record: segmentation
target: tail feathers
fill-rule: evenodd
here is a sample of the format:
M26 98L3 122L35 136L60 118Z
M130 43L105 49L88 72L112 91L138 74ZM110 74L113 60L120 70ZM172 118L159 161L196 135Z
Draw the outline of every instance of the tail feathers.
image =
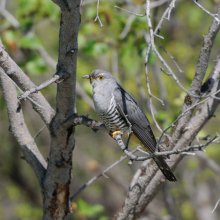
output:
M164 157L159 156L161 157L155 157L154 160L157 165L165 177L170 181L175 182L177 181L175 177L170 168L166 162L163 158Z

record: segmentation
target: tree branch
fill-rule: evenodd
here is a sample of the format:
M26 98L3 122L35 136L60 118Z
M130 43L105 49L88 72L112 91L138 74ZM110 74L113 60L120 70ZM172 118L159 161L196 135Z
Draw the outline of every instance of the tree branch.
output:
M32 88L36 87L36 86L30 79L11 58L6 51L0 39L0 66L9 77L24 91L30 90ZM34 104L33 105L34 110L38 113L47 126L48 126L55 113L54 109L53 109L41 93L40 92L38 93L34 93L30 95L31 98L41 106L45 107L43 108L42 108Z
M94 21L96 22L98 20L102 29L103 25L104 26L101 21L99 17L99 0L97 0L97 13L96 17Z
M2 89L6 104L9 120L10 126L10 130L13 135L18 143L22 152L24 155L25 160L26 160L33 170L39 181L41 187L41 189L43 185L43 181L45 176L47 164L46 162L39 151L34 140L30 134L26 125L23 115L20 101L17 98L17 92L14 85L12 83L4 74L0 73L0 85Z
M116 166L128 157L127 155L126 155L122 157L117 161L108 167L102 172L98 174L84 184L72 197L71 195L70 201L73 201L75 197L81 193L81 192L95 181L100 177L105 176L105 172L106 173L110 170ZM138 147L131 152L134 153L140 148Z
M158 168L154 166L154 168L150 167L148 162L144 162L141 169L142 171L141 179L137 174L136 182L133 181L131 186L138 186L138 189L143 193L141 194L136 192L136 187L131 188L131 190L125 200L125 202L120 210L114 215L114 220L125 219L129 220L134 218L135 216L139 216L144 210L146 206L150 203L157 193L163 184L165 180L164 176L161 172L157 172ZM169 147L173 148L172 152L186 150L191 148L191 143L197 134L211 117L213 116L213 114L220 102L220 101L212 98L209 98L201 104L195 113L190 119L187 125L187 130L181 131L181 126L178 131L179 136L172 136L172 141L176 144ZM214 83L210 93L220 90L220 56L218 56L214 67L212 73L212 78L214 79ZM173 171L183 157L183 154L177 154L172 156L172 162L169 162L169 165ZM198 150L200 148L202 149L201 145L195 146ZM148 169L146 173L143 171L147 168ZM219 93L215 96L220 97ZM132 207L128 206L133 203Z
M63 72L61 71L59 72L55 74L54 74L52 78L46 81L38 86L37 86L34 88L32 88L28 91L27 91L18 97L20 99L24 99L28 98L29 95L33 93L36 93L52 84L52 83L56 82L60 79L62 78L63 74Z

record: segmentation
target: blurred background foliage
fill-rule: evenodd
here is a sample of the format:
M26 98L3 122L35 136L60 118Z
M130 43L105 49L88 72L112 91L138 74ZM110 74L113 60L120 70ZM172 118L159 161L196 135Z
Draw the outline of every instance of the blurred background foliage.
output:
M147 46L148 30L146 17L135 17L112 6L116 5L128 10L135 10L138 6L140 14L145 12L143 0L133 1L122 0L118 1L100 1L99 14L104 27L101 29L99 22L94 22L96 15L96 1L90 0L84 0L81 10L81 22L78 40L79 45L77 71L77 80L89 96L92 97L92 88L88 81L82 80L82 76L98 68L112 72L122 86L134 96L152 123L156 136L160 135L154 124L149 110L144 67L144 62ZM57 61L58 53L60 10L51 0L7 0L6 9L14 16L18 23L12 24L10 20L0 16L0 32L1 38L9 54L31 79L34 83L39 84L50 78L55 72L40 54L39 49L43 47L52 58ZM205 206L210 212L220 195L220 187L219 170L213 170L208 164L208 156L215 164L220 166L220 145L213 144L207 148L205 159L199 156L193 157L186 156L175 171L178 181L177 183L167 183L155 199L146 209L143 215L143 219L172 219L181 219L185 220L202 219L200 212ZM21 157L21 153L17 144L8 130L9 125L3 95L0 91L0 199L0 220L35 220L42 218L42 200L39 186L37 180L29 166ZM172 11L170 21L164 20L160 34L165 39L160 41L161 45L173 56L183 72L178 71L172 60L161 47L157 39L157 46L162 55L173 69L183 85L188 89L194 76L200 50L203 43L203 39L213 19L199 9L192 1L177 1L176 6ZM73 213L69 218L80 220L88 219L103 220L109 219L122 204L127 192L131 178L141 163L137 162L130 166L124 161L108 173L109 180L102 177L81 193L73 202ZM76 126L76 145L73 156L73 163L71 193L76 192L84 183L120 158L123 154L113 140L107 135L100 132L96 133L84 126ZM161 127L166 127L177 117L186 94L176 85L173 79L160 72L161 64L153 52L149 58L149 79L152 93L165 101L164 107L153 99L156 118ZM33 136L43 127L43 123L27 101L23 101L22 106L27 124ZM216 112L216 117L211 119L199 134L201 138L219 132L219 108ZM49 152L50 140L48 131L45 129L37 139L37 143L46 160ZM78 94L77 99L77 109L79 114L90 113L90 117L98 120L97 115L87 103ZM41 92L55 109L56 85L52 85ZM163 12L168 5L169 1L159 7L151 10L152 23L154 27L160 19ZM207 77L213 66L220 47L220 37L217 37L211 54ZM200 4L213 13L217 11L218 0L199 0ZM208 219L220 219L220 208ZM170 209L170 204L166 198L171 198L175 214ZM136 144L131 143L129 148L133 148Z

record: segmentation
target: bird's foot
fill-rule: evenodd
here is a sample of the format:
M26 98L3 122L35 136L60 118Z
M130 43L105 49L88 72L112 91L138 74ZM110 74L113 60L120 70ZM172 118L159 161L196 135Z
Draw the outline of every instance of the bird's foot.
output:
M115 139L115 135L118 134L122 134L120 135L124 134L120 131L116 131L112 133L112 137Z

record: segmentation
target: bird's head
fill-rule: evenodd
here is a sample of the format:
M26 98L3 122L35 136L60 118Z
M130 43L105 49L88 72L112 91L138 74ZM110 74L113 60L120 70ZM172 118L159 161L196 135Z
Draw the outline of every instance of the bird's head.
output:
M91 83L93 87L100 86L102 85L103 86L108 84L113 81L116 82L114 78L111 74L111 73L108 72L104 70L97 69L93 71L92 72L90 75L87 75L83 76L83 78L88 79L90 79L90 83Z

